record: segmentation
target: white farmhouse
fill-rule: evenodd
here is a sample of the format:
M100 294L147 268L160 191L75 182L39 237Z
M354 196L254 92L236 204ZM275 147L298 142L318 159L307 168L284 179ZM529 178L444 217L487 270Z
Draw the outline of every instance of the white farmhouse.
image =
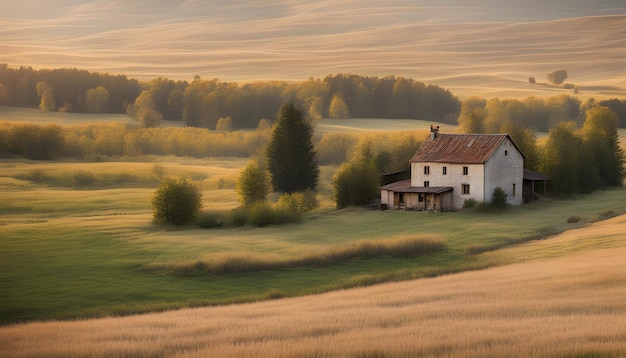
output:
M524 155L516 145L508 134L440 134L437 128L431 127L431 136L424 141L410 161L411 179L391 183L381 187L381 205L393 209L430 210L460 210L467 199L473 199L478 202L490 202L495 189L499 187L506 192L509 205L521 205L523 201L522 192L524 181Z

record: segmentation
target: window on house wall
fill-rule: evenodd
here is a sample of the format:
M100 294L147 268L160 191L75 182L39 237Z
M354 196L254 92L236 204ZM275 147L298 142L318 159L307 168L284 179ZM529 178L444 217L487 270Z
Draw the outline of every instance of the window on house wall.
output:
M444 166L442 172L443 175L447 175L447 168L448 167Z
M508 156L508 150L505 150L505 151L504 155L507 156Z
M424 187L429 187L429 181L424 181Z
M424 196L423 194L419 194L418 197L418 202L423 202L424 200Z
M513 183L512 192L512 196L516 196L516 185L517 184Z
M469 171L467 166L464 166L463 169L463 175L468 175L468 173Z
M430 173L430 167L428 166L424 166L424 174L427 175Z
M462 184L462 193L465 194L470 194L470 185L468 184Z

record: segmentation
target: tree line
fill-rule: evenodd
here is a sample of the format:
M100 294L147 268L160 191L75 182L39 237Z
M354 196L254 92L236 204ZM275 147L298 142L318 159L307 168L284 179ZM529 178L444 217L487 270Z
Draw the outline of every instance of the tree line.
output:
M42 125L27 123L2 121L0 125L0 157L19 156L35 160L52 160L60 158L71 158L88 161L119 157L161 156L166 155L201 158L210 157L254 157L268 145L271 137L271 129L270 125L251 131L212 131L204 128L182 127L147 128L121 123L93 123L65 126L52 124ZM320 165L338 165L350 159L366 147L370 148L376 156L376 162L381 172L387 172L405 169L408 165L408 161L421 142L422 132L382 132L365 134L347 133L328 133L321 136L313 135L313 142L317 160Z
M53 111L87 113L94 112L125 113L127 106L135 101L142 89L142 84L134 79L129 79L123 75L113 75L76 69L46 69L36 70L31 67L12 68L5 64L0 64L0 105L7 105L19 107L38 107L46 111Z
M577 97L564 94L545 98L531 96L522 100L493 98L488 100L477 96L470 97L462 102L460 113L457 120L461 131L468 133L498 133L508 126L514 125L540 132L546 132L550 129L555 127L561 122L573 121L581 127L586 118L586 111L591 108L602 106L610 108L618 117L618 127L626 127L626 100L613 99L600 101L591 98L583 103Z
M582 125L586 109L598 105L610 108L618 117L618 126L626 129L626 100L613 99L581 103L579 99L565 94L549 98L529 97L524 100L494 98L488 101L477 96L461 102L446 89L406 78L393 76L373 77L345 74L329 75L322 79L311 78L301 82L270 81L241 84L214 79L204 80L197 76L191 81L176 81L160 77L147 82L140 82L122 75L113 75L76 69L46 69L36 70L30 67L12 68L5 64L0 64L0 105L24 107L37 107L43 110L92 113L127 113L148 127L155 127L162 120L180 121L191 127L220 129L220 118L228 130L257 128L261 120L273 121L280 107L287 102L291 102L311 118L408 118L456 124L459 116L463 119L461 125L480 131L492 131L503 122L510 122L539 131L547 131L562 121L575 120ZM483 122L484 130L476 125L479 120Z
M46 111L58 111L88 113L128 113L150 127L157 125L160 120L183 121L187 126L216 129L220 118L231 118L231 129L256 128L262 119L273 120L282 104L289 102L302 109L304 114L314 119L329 118L409 118L454 123L460 109L460 102L449 90L403 77L388 76L380 78L345 74L329 75L322 79L311 78L301 82L270 81L242 84L221 81L217 79L204 80L197 76L191 81L176 81L159 77L147 82L140 82L122 75L113 75L76 69L45 69L37 70L30 67L12 68L5 64L0 64L0 105L39 108Z
M90 161L123 156L133 157L155 155L168 155L198 157L256 157L265 151L271 139L271 127L248 131L219 132L200 128L146 128L119 123L96 123L68 126L2 122L0 126L0 156L17 155L33 159L54 159L58 157L68 157ZM507 131L526 156L524 167L542 172L550 176L549 189L550 194L565 195L589 192L600 188L622 185L624 174L624 152L620 149L616 114L609 107L597 106L586 110L584 123L579 127L575 121L562 122L550 130L548 136L539 142L533 130L510 124ZM335 180L335 185L347 187L342 192L349 192L351 196L337 198L348 204L364 202L375 197L381 174L408 169L408 161L428 134L424 131L406 131L361 134L349 133L331 133L313 137L315 159L319 165L342 165Z
M529 97L525 100L503 99L496 98L489 100L478 97L471 97L463 102L461 112L458 119L459 131L465 133L508 133L526 156L524 164L525 168L542 172L550 176L549 187L551 193L567 195L590 192L594 190L611 186L622 186L624 178L624 153L619 144L619 117L612 108L621 107L621 101L597 102L591 98L583 104L576 98L563 94L555 97L543 98ZM548 137L539 145L536 136L536 130L548 132ZM608 103L613 107L601 105Z

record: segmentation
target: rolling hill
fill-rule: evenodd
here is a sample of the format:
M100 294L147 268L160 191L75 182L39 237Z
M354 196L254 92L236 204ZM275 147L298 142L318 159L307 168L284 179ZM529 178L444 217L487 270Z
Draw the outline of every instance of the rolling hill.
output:
M93 71L119 73L146 80L161 76L176 79L192 79L194 75L231 81L249 82L260 80L303 80L311 76L322 77L332 73L350 73L381 76L392 74L444 86L462 98L472 95L488 97L526 97L532 95L553 95L564 90L527 83L531 76L542 82L548 72L565 68L570 75L567 81L580 86L580 96L620 97L625 95L626 77L623 67L626 56L626 7L623 2L606 0L591 3L582 1L526 2L482 0L471 4L458 0L441 3L429 1L373 1L365 4L335 0L315 1L278 1L269 3L218 1L209 3L194 1L125 2L109 0L83 2L72 0L43 1L37 0L19 1L10 0L7 12L0 19L0 61L13 66L25 65L40 68L76 67Z

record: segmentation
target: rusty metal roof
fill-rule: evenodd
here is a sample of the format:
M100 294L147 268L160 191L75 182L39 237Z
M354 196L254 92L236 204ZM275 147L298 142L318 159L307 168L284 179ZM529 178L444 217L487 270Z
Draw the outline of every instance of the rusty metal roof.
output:
M508 137L520 153L522 153L517 146L513 142L508 134L437 134L435 138L429 137L422 143L415 155L411 158L410 162L434 162L455 163L478 164L485 163L504 140Z
M408 180L404 180L388 184L380 187L381 190L389 190L394 192L413 193L421 193L434 194L443 193L454 189L451 187L415 187L411 186L411 179L406 179Z

